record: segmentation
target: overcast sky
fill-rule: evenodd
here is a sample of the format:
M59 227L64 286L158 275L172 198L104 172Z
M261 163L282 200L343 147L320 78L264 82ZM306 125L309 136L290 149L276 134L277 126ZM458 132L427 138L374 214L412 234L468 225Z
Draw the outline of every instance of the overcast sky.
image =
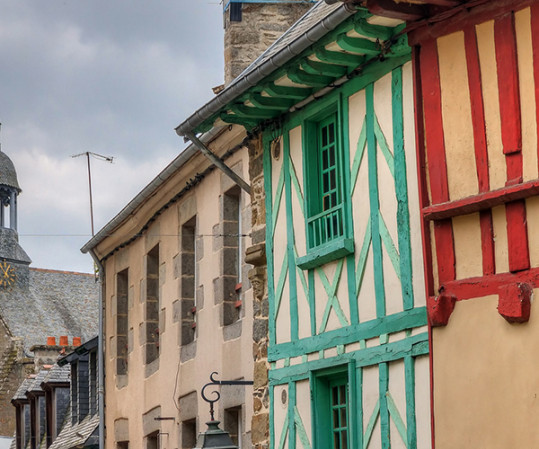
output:
M179 123L211 98L211 88L223 82L223 49L222 6L214 0L0 0L0 121L2 125L0 136L2 149L14 162L22 192L19 196L19 241L33 261L32 267L88 272L93 270L90 256L81 254L80 249L91 237L86 157L74 158L70 156L88 151L114 157L114 164L91 159L95 226L96 232L112 218L186 146L173 130Z

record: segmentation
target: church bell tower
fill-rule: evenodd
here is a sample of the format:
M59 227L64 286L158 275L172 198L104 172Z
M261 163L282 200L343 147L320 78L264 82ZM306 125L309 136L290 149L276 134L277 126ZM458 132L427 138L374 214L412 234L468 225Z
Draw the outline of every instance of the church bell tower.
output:
M9 157L0 149L0 288L12 287L16 284L22 287L27 284L31 260L19 244L18 233L18 217L17 210L18 196L21 191L18 183L16 170L13 163Z

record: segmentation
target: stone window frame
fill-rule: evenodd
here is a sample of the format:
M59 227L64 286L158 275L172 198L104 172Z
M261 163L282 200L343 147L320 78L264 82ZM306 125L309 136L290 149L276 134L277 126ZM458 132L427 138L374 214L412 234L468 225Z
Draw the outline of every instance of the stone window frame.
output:
M147 253L145 258L146 262L146 293L144 309L145 310L144 321L144 364L149 365L159 359L160 352L160 337L159 320L161 304L160 271L160 260L161 254L160 247L160 243L156 243Z
M222 322L223 326L231 326L242 318L242 306L240 293L242 286L242 259L241 255L243 244L241 235L242 231L242 193L240 187L236 185L224 192L221 199L222 218L222 241L223 247L221 251L221 275L224 279L223 286L223 292Z
M129 268L126 268L116 273L116 298L115 296L116 305L116 376L123 376L128 374L128 339L129 317Z
M198 261L197 242L198 222L197 215L193 215L192 217L182 223L180 230L180 313L181 318L180 329L180 345L185 346L196 341L197 330L196 327L197 323L196 319L197 305L197 279Z
M224 430L228 432L232 440L238 449L242 449L242 436L244 432L243 406L241 405L231 407L223 409L223 426Z

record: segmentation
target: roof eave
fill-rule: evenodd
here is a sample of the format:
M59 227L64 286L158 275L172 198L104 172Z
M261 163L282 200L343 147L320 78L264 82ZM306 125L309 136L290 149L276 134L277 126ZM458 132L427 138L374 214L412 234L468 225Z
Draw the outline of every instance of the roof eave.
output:
M308 48L313 43L329 32L333 30L345 20L355 13L355 9L345 4L336 9L297 39L291 42L261 64L255 65L241 75L218 95L192 114L189 118L176 127L176 131L179 136L197 132L197 128L227 105L238 98L261 81Z

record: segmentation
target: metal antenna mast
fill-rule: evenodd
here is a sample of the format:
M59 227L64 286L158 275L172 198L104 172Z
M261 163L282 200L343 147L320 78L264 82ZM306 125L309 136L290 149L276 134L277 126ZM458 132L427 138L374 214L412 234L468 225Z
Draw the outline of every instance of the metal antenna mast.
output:
M114 158L111 156L106 156L91 152L86 152L75 155L70 156L74 158L82 156L86 156L87 160L88 174L89 190L90 208L91 222L91 226L92 236L96 235L95 234L94 229L93 206L92 191L91 176L91 172L90 155L99 160L100 160L112 163Z

